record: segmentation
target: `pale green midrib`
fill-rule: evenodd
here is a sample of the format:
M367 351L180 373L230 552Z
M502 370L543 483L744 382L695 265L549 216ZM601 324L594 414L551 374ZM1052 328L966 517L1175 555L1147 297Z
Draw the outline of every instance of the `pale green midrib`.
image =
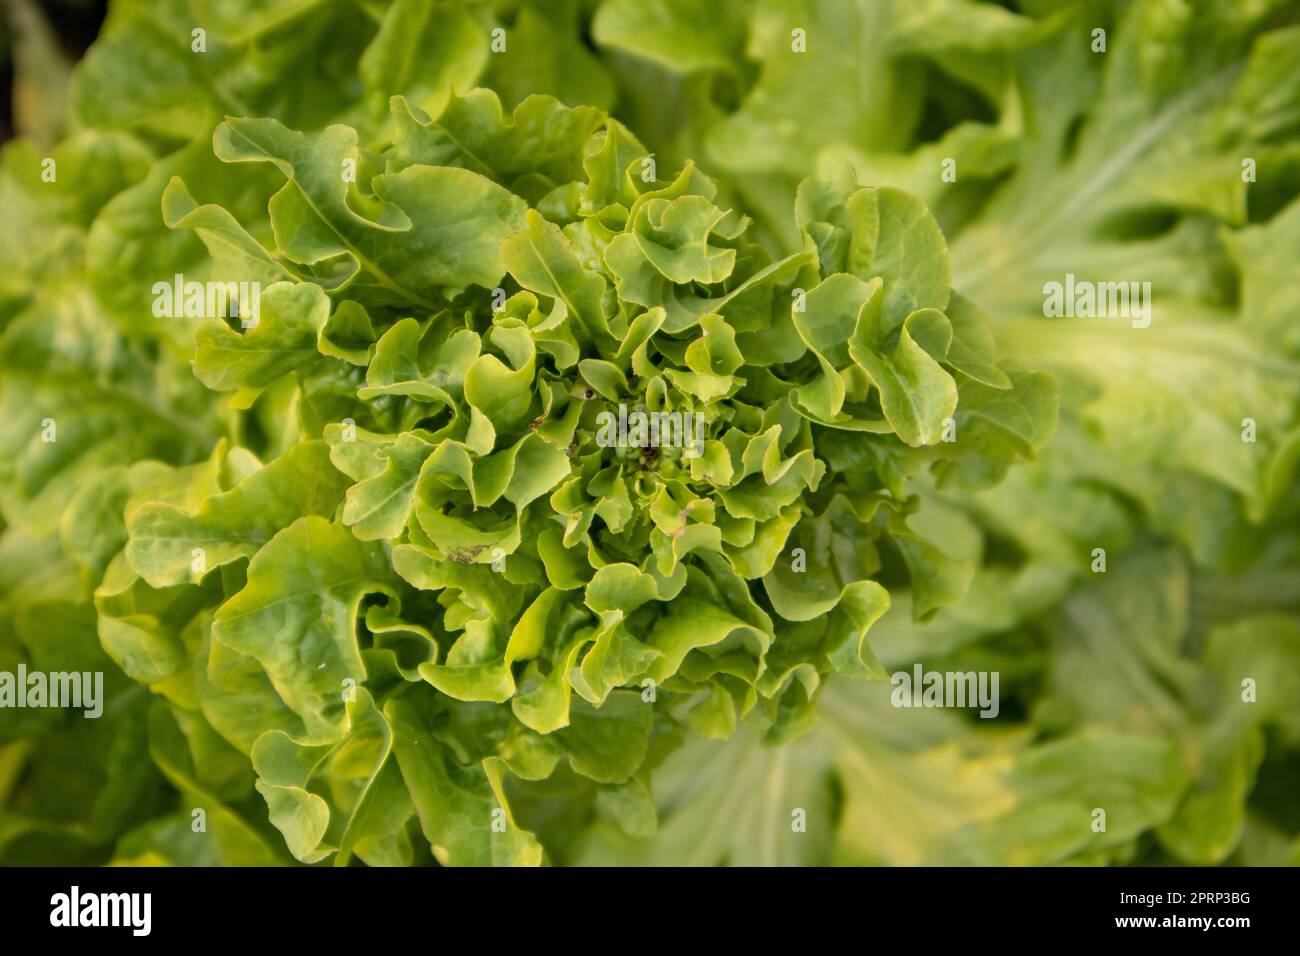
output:
M192 534L175 533L168 534L141 532L132 536L132 543L141 542L188 542L200 541L241 544L250 543L263 544L276 534L275 530L258 529L242 532L237 530L223 529L207 532L203 529L196 529Z
M246 42L310 14L314 8L326 5L326 0L298 0L284 5L280 9L273 8L259 16L255 15L245 25L244 32L237 32L224 37L227 43L237 44ZM361 5L361 9L365 10L365 5Z
M742 792L747 779L744 769L746 751L750 745L747 740L745 746L736 748L722 748L730 758L726 766L728 783L724 786L718 805L718 819L733 819L733 809L737 803L743 799ZM723 851L722 847L702 840L697 842L695 851L685 865L717 865L715 854Z
M770 824L761 828L762 849L760 855L760 862L766 866L779 866L780 862L776 838L777 827L780 825L781 817L777 802L785 777L785 765L788 759L788 750L784 747L777 747L767 753L768 758L768 770L765 783L764 817Z
M340 838L335 865L344 865L346 858L350 858L355 852L365 826L369 823L374 811L376 783L386 764L392 751L392 728L388 728L383 736L383 749L375 762L374 769L366 780L363 793L349 817ZM320 761L313 765L313 772L328 759L333 757L336 751L344 745L346 740L332 748L327 754L323 754Z
M449 141L467 157L481 166L482 170L471 170L490 179L495 179L496 171L492 166L482 159L456 136L445 126L435 122L434 125L446 136Z
M364 573L322 582L315 587L307 590L298 590L278 599L259 603L248 610L222 615L218 608L218 616L214 618L213 628L263 614L268 609L291 603L298 602L315 595L327 594L335 600L343 600L337 592L353 585L360 584L379 589L387 585L378 581L375 574Z
M311 210L329 229L352 255L378 280L380 285L409 299L429 309L436 309L437 305L399 284L366 255L362 253L318 207L311 196L300 183L295 169L293 175L288 177ZM241 138L274 165L278 166L284 161L270 153L244 133L239 132ZM344 209L348 208L344 199Z
M268 346L255 345L249 346L230 344L215 344L213 350L238 356L258 354L282 354L307 353L306 358L310 359L321 354L313 349L310 345ZM227 340L227 342L242 342L247 341L248 336L239 336L234 340Z
M404 495L418 483L420 475L404 481L387 495L378 501L373 506L356 517L352 524L357 525L379 512L400 496ZM375 477L382 477L381 475Z
M1239 64L1231 64L1204 79L1199 85L1173 100L1134 137L1128 141L1128 145L1095 171L1062 205L1050 207L1052 211L1036 225L1020 230L1011 244L1003 247L999 256L984 259L980 266L953 277L953 287L978 300L977 290L1007 263L1019 261L1024 250L1039 247L1041 236L1056 230L1099 192L1107 187L1156 141L1177 120L1220 91L1223 78L1239 69ZM958 240L953 258L954 265L958 264L962 243ZM1050 195L1041 200L1050 204Z
M537 258L538 263L545 272L553 287L556 291L556 297L563 301L572 314L582 322L583 326L587 326L586 318L581 314L555 275L550 265L537 242L529 235L529 242ZM599 275L583 269L589 275ZM583 268L579 262L579 269Z
M1206 326L1174 326L1165 331L1151 329L1091 330L1075 327L1063 331L1062 324L1101 321L1088 319L1055 319L1020 316L998 321L999 345L1004 354L1040 358L1056 358L1073 365L1092 364L1109 354L1121 355L1130 363L1135 353L1157 351L1231 363L1240 368L1250 368L1267 375L1290 379L1300 378L1300 363L1271 353L1230 349L1224 341L1204 342L1200 333ZM1086 355L1079 347L1079 340L1090 339ZM1126 336L1122 342L1114 339L1118 331Z

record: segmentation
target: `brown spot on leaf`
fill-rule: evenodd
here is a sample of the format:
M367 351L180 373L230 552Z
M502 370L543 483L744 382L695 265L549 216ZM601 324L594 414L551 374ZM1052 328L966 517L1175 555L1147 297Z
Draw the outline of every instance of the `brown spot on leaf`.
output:
M453 549L446 552L448 559L456 563L467 564L475 563L475 559L486 549L486 545L480 545Z

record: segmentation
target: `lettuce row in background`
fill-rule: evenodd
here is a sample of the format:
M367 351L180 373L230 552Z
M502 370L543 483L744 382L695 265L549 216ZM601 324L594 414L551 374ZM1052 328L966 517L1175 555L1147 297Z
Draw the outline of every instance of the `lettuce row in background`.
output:
M1300 357L1286 318L1298 287L1284 257L1299 237L1293 113L1297 100L1290 67L1299 36L1293 7L1235 13L1207 9L1172 11L1137 5L1113 26L1110 51L1100 65L1064 38L1027 57L1022 69L1024 113L1044 119L1026 128L1016 174L954 244L955 286L987 299L1012 352L1055 371L1063 381L1063 428L1042 460L1006 485L973 498L973 514L992 540L1026 555L1019 574L1066 565L1069 579L1090 575L1092 548L1107 548L1106 579L1083 586L1035 621L1035 600L1020 605L1032 645L1046 650L1040 686L1027 712L1046 737L1101 726L1168 742L1180 753L1188 780L1178 805L1137 849L1145 860L1280 862L1295 858L1297 820L1275 794L1291 773L1297 698L1289 684L1300 653L1293 582L1296 570L1295 475ZM1145 329L1084 319L1062 325L1041 317L1042 282L1068 271L1084 279L1151 281L1153 324ZM982 655L970 641L983 633L985 648L1016 646L987 620L973 629L957 627L958 655ZM1065 93L1095 69L1094 94L1065 112ZM1058 182L1070 203L1046 203L1043 182ZM1244 678L1257 681L1258 703L1242 702ZM1172 82L1179 62L1198 63L1185 82ZM1244 182L1243 159L1258 164L1258 183ZM1053 520L1025 523L1026 502L1037 500L1034 512ZM1262 590L1249 582L1262 577L1282 586ZM1255 441L1242 441L1249 419ZM1153 46L1151 34L1173 38Z

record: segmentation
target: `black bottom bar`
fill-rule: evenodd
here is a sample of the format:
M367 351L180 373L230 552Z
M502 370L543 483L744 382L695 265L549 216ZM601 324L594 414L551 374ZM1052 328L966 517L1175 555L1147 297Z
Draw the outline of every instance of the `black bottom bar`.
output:
M1227 941L1260 929L1280 931L1293 921L1297 883L1294 869L785 870L419 870L311 869L173 870L125 869L36 869L0 871L0 915L6 930L44 935L94 934L124 942L147 938L180 942L240 941L310 943L376 942L376 935L428 931L433 946L448 928L471 933L479 925L498 943L569 924L590 941L607 925L612 938L706 923L732 939L787 920L795 933L815 927L913 933L923 927L925 941L1026 930L1054 932L1059 938L1200 936Z

